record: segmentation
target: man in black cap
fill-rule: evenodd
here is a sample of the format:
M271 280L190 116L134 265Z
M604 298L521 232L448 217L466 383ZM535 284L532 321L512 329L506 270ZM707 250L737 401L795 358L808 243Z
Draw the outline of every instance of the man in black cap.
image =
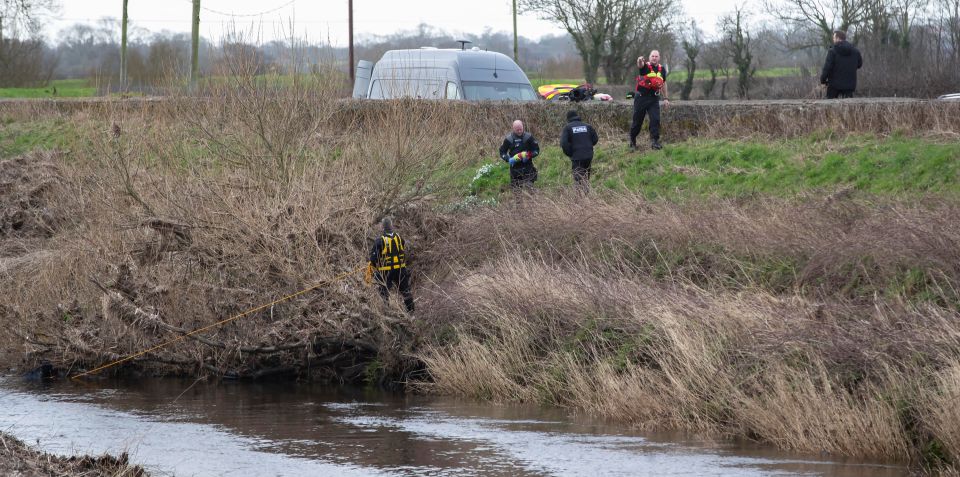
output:
M566 115L568 123L564 128L561 134L560 144L563 151L571 160L572 166L572 173L575 185L578 191L585 193L589 191L589 179L594 152L594 147L598 141L598 135L592 126L582 121L576 110L569 110Z

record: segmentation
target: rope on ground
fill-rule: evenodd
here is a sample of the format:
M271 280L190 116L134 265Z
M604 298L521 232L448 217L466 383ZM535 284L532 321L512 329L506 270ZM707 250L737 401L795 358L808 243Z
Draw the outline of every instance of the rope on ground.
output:
M91 375L103 370L123 363L181 341L190 336L201 333L221 325L268 308L280 303L309 292L326 285L338 282L358 272L367 268L367 266L363 265L351 271L343 273L332 278L317 283L309 287L285 296L266 304L252 308L230 317L207 326L191 331L180 336L144 350L128 355L88 371L73 375L70 379L76 379L84 376Z

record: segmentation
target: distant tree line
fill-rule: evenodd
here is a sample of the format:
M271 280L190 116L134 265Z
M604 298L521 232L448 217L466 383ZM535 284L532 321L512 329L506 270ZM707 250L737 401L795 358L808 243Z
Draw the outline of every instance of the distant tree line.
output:
M659 48L677 83L674 90L684 99L802 97L816 94L815 81L834 30L843 29L863 53L865 66L860 75L860 92L869 95L927 96L960 90L960 0L756 0L754 5L745 3L719 18L710 33L684 15L679 0L519 0L526 14L536 14L557 24L566 33L534 40L519 37L519 63L533 80L584 80L596 83L602 77L608 85L629 85L633 80L636 57ZM43 85L52 78L87 78L105 88L119 85L120 51L120 25L117 19L105 18L94 24L76 24L60 31L52 43L38 35L41 21L57 9L56 0L0 0L0 86ZM346 74L347 49L292 39L259 44L232 32L216 42L201 38L201 72L205 75L223 74L241 63L248 74L283 73L336 69ZM132 23L128 30L128 83L130 88L146 90L187 78L189 66L189 34L148 31ZM357 59L375 61L388 49L424 47L457 48L459 39L473 42L467 46L513 55L512 34L488 30L478 34L455 34L424 24L412 30L385 35L361 37L356 49ZM800 73L792 78L770 78L762 72L777 67L791 67Z

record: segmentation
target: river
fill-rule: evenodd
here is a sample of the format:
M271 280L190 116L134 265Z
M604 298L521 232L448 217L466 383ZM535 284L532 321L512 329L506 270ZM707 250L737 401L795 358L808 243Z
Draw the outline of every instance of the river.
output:
M0 379L0 429L48 452L70 455L130 452L132 462L144 465L155 476L303 476L330 475L444 476L639 475L676 476L734 475L739 476L806 475L849 477L909 475L906 466L872 463L826 456L789 454L749 443L711 440L672 433L640 433L613 423L540 406L502 405L447 398L404 395L372 390L280 382L262 383L155 379L124 381L38 383L7 376Z

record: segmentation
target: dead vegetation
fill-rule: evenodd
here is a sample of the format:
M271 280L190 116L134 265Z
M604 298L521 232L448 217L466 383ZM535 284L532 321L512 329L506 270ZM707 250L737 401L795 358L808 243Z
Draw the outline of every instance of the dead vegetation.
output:
M34 450L26 446L22 441L0 432L0 473L7 476L16 477L57 477L67 475L73 477L145 477L149 474L141 467L129 464L129 456L125 453L118 457L106 455L98 457L84 456L66 457L56 456Z
M554 403L652 427L677 427L742 436L793 449L910 460L951 468L960 458L955 400L958 390L960 237L957 203L935 198L910 203L848 196L674 204L625 195L580 199L559 195L457 214L439 212L453 174L479 157L489 157L510 120L519 117L547 142L558 132L565 104L500 105L405 101L368 103L325 101L314 85L211 84L203 99L184 97L145 103L104 102L62 112L56 103L16 105L4 110L6 120L61 114L75 124L80 138L58 155L30 155L1 162L0 311L0 346L28 368L45 361L69 375L166 342L176 341L107 372L256 378L279 374L316 379L387 384L415 381L417 389L495 399ZM946 103L852 103L808 104L676 107L673 127L708 136L832 134L926 131L949 136L959 133L957 105ZM412 248L419 313L413 320L394 302L386 306L355 274L191 338L185 334L362 266L379 217L393 213ZM620 105L596 105L594 123L611 138L624 131L629 117Z
M960 270L958 212L954 204L933 201L920 205L812 199L791 202L667 204L620 196L608 199L577 200L542 198L519 209L489 209L465 218L433 252L450 257L449 272L437 280L424 307L431 322L443 323L421 355L434 381L417 385L423 391L467 395L484 399L555 403L650 427L673 427L752 438L792 450L936 463L956 462L955 434L960 425L948 402L957 396L955 368L960 346Z

